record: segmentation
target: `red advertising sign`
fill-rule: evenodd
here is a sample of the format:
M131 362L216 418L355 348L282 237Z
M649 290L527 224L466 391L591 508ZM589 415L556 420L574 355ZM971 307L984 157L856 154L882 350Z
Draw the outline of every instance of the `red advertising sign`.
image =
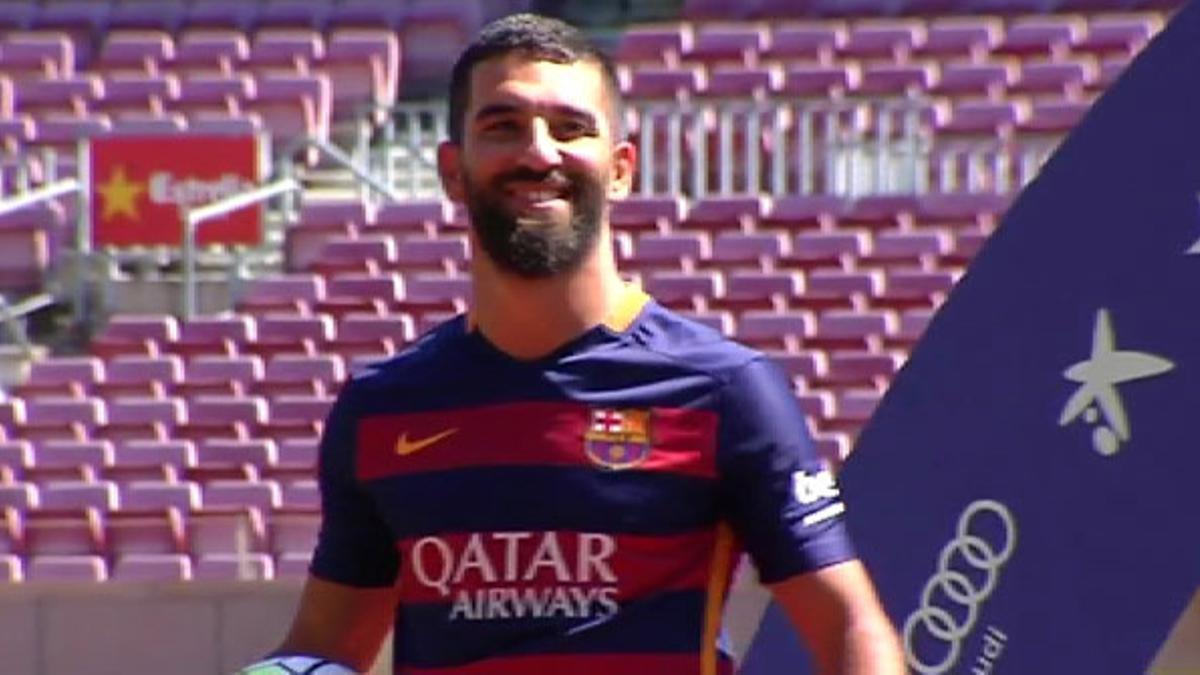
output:
M213 136L170 135L98 138L91 142L91 174L93 246L163 245L180 246L182 241L181 210L200 206L257 187L264 167L259 142L254 136ZM200 224L197 236L198 244L258 244L262 241L261 208L250 206Z

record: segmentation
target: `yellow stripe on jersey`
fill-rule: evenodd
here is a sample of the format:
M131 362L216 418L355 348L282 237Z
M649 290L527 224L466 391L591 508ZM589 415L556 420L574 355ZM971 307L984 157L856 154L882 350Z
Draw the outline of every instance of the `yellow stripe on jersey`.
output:
M733 536L728 524L722 523L718 526L711 571L707 586L703 632L701 640L701 675L716 675L718 662L717 641L721 625L733 554Z

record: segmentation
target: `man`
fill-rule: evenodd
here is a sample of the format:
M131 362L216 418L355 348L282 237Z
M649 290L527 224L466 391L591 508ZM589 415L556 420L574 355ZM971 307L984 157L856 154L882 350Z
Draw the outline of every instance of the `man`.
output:
M736 555L743 547L808 644L823 673L902 673L899 644L845 535L837 486L816 456L785 379L761 355L670 313L619 277L612 252L607 205L630 192L637 151L619 135L621 105L612 65L573 29L555 20L519 14L491 23L461 57L451 76L450 139L439 148L439 171L448 196L466 205L471 221L473 300L471 312L431 331L403 353L348 383L331 414L320 453L324 524L297 616L279 653L315 655L366 670L394 622L395 672L504 675L519 673L705 675L732 671L721 643L720 617Z

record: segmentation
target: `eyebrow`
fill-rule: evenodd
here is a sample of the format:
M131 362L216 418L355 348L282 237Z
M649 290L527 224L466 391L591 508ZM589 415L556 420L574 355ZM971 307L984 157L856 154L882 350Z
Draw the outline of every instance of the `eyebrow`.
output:
M549 111L559 115L583 120L593 126L598 126L599 122L592 113L577 107L561 103L547 106ZM490 117L502 116L519 112L523 107L508 103L494 103L483 106L473 117L477 121L486 119Z

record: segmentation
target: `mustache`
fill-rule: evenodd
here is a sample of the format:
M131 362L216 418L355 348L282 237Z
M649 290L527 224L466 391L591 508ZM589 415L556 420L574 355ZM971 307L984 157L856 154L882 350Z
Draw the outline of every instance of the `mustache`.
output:
M544 183L556 188L568 188L575 182L563 171L556 169L541 172L526 168L520 168L500 175L496 179L496 184L505 184L511 182L527 182Z

